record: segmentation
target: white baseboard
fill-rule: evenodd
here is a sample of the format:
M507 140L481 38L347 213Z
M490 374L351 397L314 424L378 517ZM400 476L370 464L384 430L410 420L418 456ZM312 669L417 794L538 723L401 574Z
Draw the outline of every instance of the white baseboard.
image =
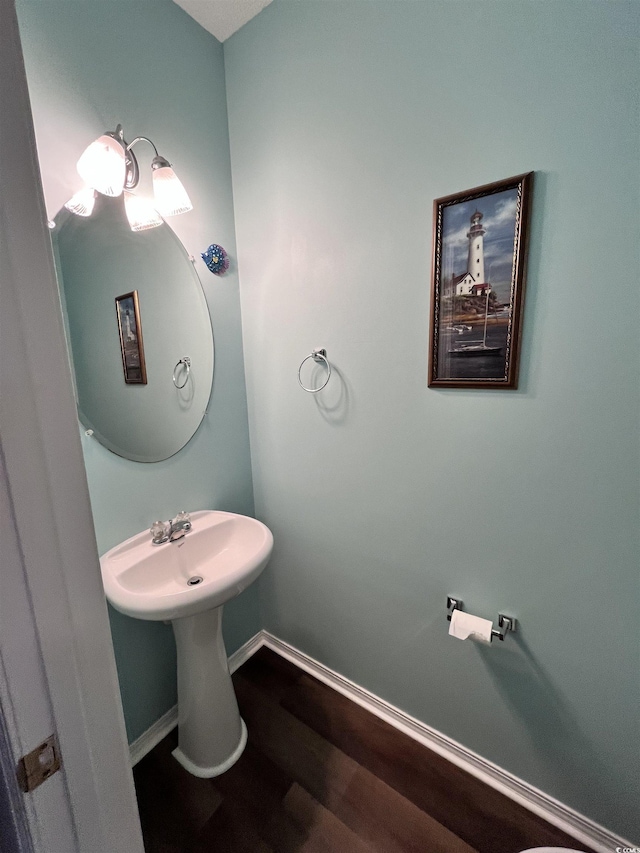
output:
M229 671L234 672L260 648L265 646L391 725L450 761L454 764L534 813L583 844L601 853L611 853L618 848L632 848L634 845L510 773L506 771L450 738L416 719L268 632L260 631L229 658ZM160 741L177 723L177 705L169 711L130 746L132 766Z
M148 729L134 741L129 745L130 759L131 766L134 766L149 752L177 725L178 719L178 708L176 704L164 714Z
M232 674L243 664L258 651L258 649L266 644L266 638L269 636L265 631L261 630L229 657L228 661L229 665L229 669Z

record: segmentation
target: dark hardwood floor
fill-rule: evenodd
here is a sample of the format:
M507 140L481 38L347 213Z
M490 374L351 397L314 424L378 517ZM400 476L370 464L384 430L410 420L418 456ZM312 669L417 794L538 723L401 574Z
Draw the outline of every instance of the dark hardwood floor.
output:
M233 676L239 703L249 734L247 748L235 766L221 776L207 781L190 776L170 755L178 739L174 730L133 769L147 853L417 853L513 853L537 846L578 847L576 841L300 670L264 647Z

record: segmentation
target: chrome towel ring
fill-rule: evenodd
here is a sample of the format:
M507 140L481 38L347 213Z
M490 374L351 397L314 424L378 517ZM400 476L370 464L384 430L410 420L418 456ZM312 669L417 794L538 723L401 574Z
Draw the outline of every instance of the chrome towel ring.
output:
M186 386L190 373L191 361L190 357L183 357L178 362L174 368L173 375L173 383L177 389L182 389ZM177 375L181 366L183 364L185 373L184 380L181 385L178 382Z
M331 376L331 365L328 360L326 354L326 349L322 348L316 348L306 357L305 357L300 365L298 372L298 381L303 390L309 393L317 393L325 388ZM324 362L327 369L327 375L323 384L316 388L309 388L304 385L301 378L301 372L302 368L308 359L312 359L319 364Z

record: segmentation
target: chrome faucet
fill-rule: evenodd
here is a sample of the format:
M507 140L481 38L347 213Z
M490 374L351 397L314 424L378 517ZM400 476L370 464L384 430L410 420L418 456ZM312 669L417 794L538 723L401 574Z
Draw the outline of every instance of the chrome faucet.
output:
M157 521L151 526L150 531L152 535L152 544L157 545L175 541L183 537L191 529L192 525L189 513L181 510L175 518L168 521Z

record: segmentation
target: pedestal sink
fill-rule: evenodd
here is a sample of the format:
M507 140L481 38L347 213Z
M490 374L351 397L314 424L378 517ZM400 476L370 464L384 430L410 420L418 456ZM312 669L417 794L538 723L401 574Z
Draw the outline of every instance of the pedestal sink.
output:
M241 755L246 743L246 727L240 716L229 672L222 634L222 612L224 603L239 594L259 576L269 559L273 545L273 536L264 524L250 517L219 511L199 511L191 514L192 527L181 539L155 546L148 531L138 534L110 550L100 560L106 597L116 609L129 616L146 620L171 620L176 640L178 668L178 710L179 744L173 755L191 773L200 777L213 777L229 769Z

